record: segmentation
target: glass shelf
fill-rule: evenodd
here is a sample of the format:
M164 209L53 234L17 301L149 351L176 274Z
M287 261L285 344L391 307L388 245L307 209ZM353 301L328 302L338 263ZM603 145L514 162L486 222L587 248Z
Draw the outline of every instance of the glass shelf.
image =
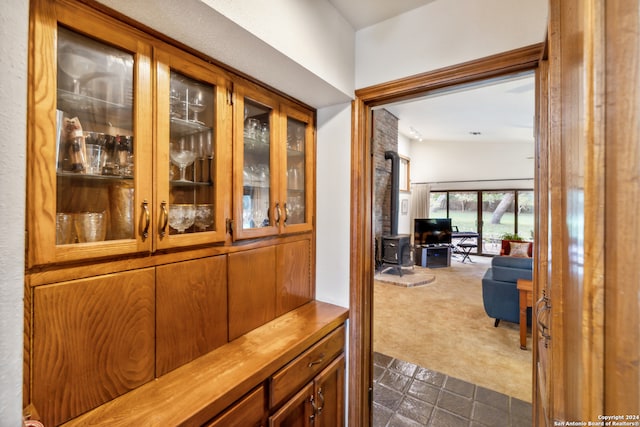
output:
M213 182L199 182L189 181L171 180L169 184L173 187L206 187L213 186Z
M174 139L183 136L187 136L203 132L212 131L212 128L199 121L188 120L177 118L171 118L171 138Z
M133 180L133 176L119 175L103 175L80 173L68 172L62 171L64 172L57 172L57 176L61 178L68 178L86 180L109 181Z

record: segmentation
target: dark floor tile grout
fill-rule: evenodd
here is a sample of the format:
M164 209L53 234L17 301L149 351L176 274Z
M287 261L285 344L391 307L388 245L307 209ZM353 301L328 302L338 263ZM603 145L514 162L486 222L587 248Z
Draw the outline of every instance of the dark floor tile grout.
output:
M530 403L423 367L378 353L374 353L373 427L410 427L414 426L431 427L527 427L532 425L532 408Z

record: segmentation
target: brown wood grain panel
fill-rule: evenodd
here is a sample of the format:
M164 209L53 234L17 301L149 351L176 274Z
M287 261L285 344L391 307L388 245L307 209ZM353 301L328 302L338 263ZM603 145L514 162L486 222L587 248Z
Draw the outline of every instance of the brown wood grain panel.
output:
M535 68L541 56L544 45L539 43L510 51L436 70L356 90L357 97L365 102L371 107L423 95L428 91L491 78Z
M228 291L229 330L229 341L234 340L249 331L258 327L275 318L276 308L276 249L272 246L228 255L228 263L229 280Z
M267 417L266 400L266 391L263 384L233 406L222 415L210 423L206 423L204 427L257 427L264 426Z
M316 400L319 408L315 424L319 427L342 427L344 424L344 400L345 378L345 357L343 353L335 360L314 380Z
M222 345L227 343L227 274L226 255L176 263L158 267L156 273L156 376L162 375Z
M536 107L537 117L535 182L535 228L534 257L536 261L534 265L534 298L537 302L544 296L550 296L550 285L548 269L549 235L550 220L549 215L549 164L549 65L547 60L543 60L536 71L537 85ZM532 402L533 408L533 425L545 426L550 425L549 412L551 407L547 384L549 383L549 371L547 352L547 342L540 338L542 331L538 328L538 324L535 320L532 324L533 368L534 366ZM534 319L540 318L548 327L548 310L542 313L543 305L534 304Z
M56 81L55 70L47 61L43 63L42 58L55 58L55 10L53 2L45 0L32 0L31 5L29 48L29 72L27 134L27 156L30 162L27 171L27 181L28 189L27 196L26 223L28 234L27 266L52 262L55 258L55 253L43 242L55 242L55 196L56 192L55 177L55 144L51 144L56 127L55 111L56 107Z
M276 316L279 316L300 306L308 302L312 299L312 283L310 274L311 264L311 255L310 240L303 240L297 242L281 244L277 246L277 268L276 309Z
M369 402L369 389L372 385L373 348L372 343L372 316L373 280L374 268L373 263L372 214L372 184L371 139L371 108L360 99L355 99L352 104L351 195L351 218L350 235L351 247L350 296L350 315L349 366L350 372L356 373L354 381L350 382L348 425L371 425L371 412Z
M25 279L24 294L24 314L23 349L24 353L23 362L23 408L26 408L31 401L31 358L32 336L32 327L33 311L32 307L33 299L33 290L29 283L29 278L28 275Z
M115 427L150 425L164 426L185 425L200 425L212 419L268 378L272 374L343 323L347 317L347 309L329 304L313 301L264 325L225 345L172 371L165 375L107 403L65 424L67 426L107 425Z
M32 349L33 369L32 401L46 425L57 425L135 388L153 379L154 369L154 325L155 321L154 286L154 269L146 269L34 288L33 345Z
M640 218L638 214L640 197L640 104L640 19L638 2L615 0L607 0L605 12L606 20L606 83L606 160L606 233L605 334L605 364L604 368L605 388L604 412L608 414L638 414L640 410L640 325L640 269L637 264L640 251Z
M339 353L343 351L345 342L345 334L344 327L340 327L311 348L305 352L281 370L272 376L270 383L269 406L272 409L281 404L283 400L289 397L305 383L309 381L330 363Z
M288 401L273 415L269 419L269 427L308 427L314 425L311 421L314 412L312 404L313 392L313 383L309 383Z

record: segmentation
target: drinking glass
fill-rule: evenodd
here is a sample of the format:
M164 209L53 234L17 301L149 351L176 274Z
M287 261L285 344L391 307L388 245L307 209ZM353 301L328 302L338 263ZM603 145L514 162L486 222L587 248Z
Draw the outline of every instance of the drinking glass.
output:
M181 139L179 142L171 144L170 153L170 158L173 163L179 168L180 172L180 177L179 181L188 181L185 176L185 170L187 166L191 165L194 161L196 157L196 153L194 149L189 145L185 139Z
M75 214L74 222L75 228L79 243L104 241L106 237L106 216L104 212L86 212Z
M189 108L193 113L193 117L192 121L198 123L205 124L198 120L198 114L206 109L206 105L203 102L203 94L201 90L197 90L195 96L192 97L189 103Z
M91 144L87 143L86 146L87 155L86 160L87 165L85 171L87 174L96 175L102 175L102 165L101 161L102 151L102 147L97 144Z
M56 244L60 245L73 243L74 238L73 229L73 215L68 213L57 213L56 218Z

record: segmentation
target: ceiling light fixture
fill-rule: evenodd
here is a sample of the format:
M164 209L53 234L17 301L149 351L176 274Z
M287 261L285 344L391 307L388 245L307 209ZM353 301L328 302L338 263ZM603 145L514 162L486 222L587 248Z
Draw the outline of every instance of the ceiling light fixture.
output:
M470 131L469 134L474 136L478 136L482 134L480 131Z
M421 133L414 128L415 127L410 126L409 131L410 135L412 139L416 139L419 141L423 141L423 139Z

